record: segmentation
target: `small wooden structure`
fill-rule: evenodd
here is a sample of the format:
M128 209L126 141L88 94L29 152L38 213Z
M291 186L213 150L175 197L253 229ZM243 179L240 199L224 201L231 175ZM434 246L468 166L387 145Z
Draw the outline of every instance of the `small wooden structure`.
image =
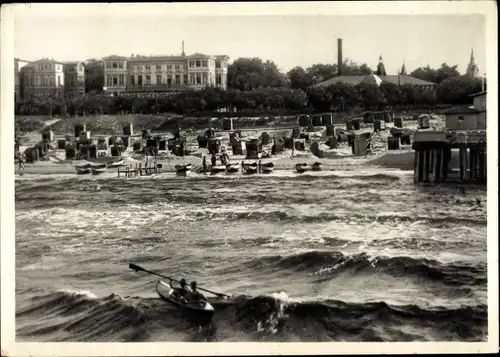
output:
M123 173L127 178L140 176L149 176L155 174L161 173L162 165L157 163L156 158L153 162L149 162L144 165L140 163L135 164L135 166L129 165L124 169L119 167L117 171L118 178Z

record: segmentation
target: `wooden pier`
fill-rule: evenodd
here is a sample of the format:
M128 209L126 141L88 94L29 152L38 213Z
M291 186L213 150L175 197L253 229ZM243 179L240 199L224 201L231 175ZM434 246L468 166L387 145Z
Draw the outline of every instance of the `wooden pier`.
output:
M129 165L125 168L117 168L117 174L119 178L122 173L126 178L141 176L152 176L150 175L161 173L162 164L157 164L156 160L151 163L146 163L143 167L143 163L138 163L134 165Z
M486 153L486 130L470 130L464 131L449 130L445 131L419 131L415 132L413 142L413 149L415 150L414 171L414 183L443 183L450 180L458 180L461 182L471 182L486 183L487 176ZM452 159L452 150L458 150L458 162L457 175L450 166Z

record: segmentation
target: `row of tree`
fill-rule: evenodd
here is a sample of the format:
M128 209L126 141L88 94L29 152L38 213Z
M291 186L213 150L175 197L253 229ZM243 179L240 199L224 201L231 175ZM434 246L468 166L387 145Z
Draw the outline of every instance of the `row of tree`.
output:
M24 115L80 115L130 113L154 114L159 113L173 113L193 115L215 115L223 109L232 112L271 113L282 114L286 113L367 110L379 110L386 107L423 108L432 108L439 104L471 104L470 94L481 91L481 80L462 76L453 76L441 81L435 90L409 85L398 85L383 81L380 86L369 84L350 85L339 83L324 87L291 88L286 86L250 87L239 89L229 88L225 90L214 88L207 88L197 91L192 90L159 98L117 97L101 94L90 94L71 100L59 100L44 98L37 98L16 103L16 113ZM257 77L252 77L249 82L255 81ZM272 66L268 69L273 72Z

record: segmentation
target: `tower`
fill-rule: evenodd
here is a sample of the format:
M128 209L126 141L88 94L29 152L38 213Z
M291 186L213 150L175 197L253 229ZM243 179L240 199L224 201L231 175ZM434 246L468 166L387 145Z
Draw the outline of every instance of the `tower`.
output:
M470 61L466 71L466 75L472 78L477 78L479 73L479 69L475 62L473 50L472 48L471 51Z
M405 64L403 61L402 67L400 73L402 75L407 75L406 68L405 69Z
M337 38L338 58L337 57L338 74L339 76L342 75L343 58L342 47L342 40L340 37L338 40Z
M388 75L386 73L385 66L384 66L382 57L380 54L379 59L379 63L377 67L376 75L379 76L384 76Z
M185 56L184 45L184 40L182 40L182 54L180 55Z

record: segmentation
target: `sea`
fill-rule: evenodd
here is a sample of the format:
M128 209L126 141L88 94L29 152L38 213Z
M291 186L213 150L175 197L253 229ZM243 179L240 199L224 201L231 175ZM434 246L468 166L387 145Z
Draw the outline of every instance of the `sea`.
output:
M120 342L131 341L237 342L398 341L487 341L487 239L486 188L472 185L415 186L411 172L364 167L302 174L280 171L265 175L203 176L177 177L168 174L127 179L114 176L26 175L15 179L16 213L16 341ZM202 323L159 298L155 290L158 277L129 269L130 262L171 278L197 282L199 287L230 295L224 299L205 292L215 311L212 321Z

